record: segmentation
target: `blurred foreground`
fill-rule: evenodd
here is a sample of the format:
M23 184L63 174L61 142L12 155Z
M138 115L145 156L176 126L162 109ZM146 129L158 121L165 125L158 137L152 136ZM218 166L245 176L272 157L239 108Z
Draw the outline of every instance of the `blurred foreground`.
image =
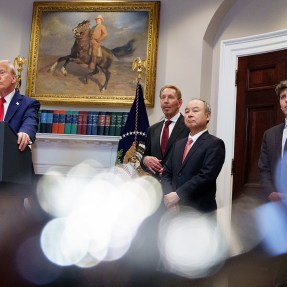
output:
M253 198L242 198L233 204L232 225L231 231L224 218L225 210L218 210L217 219L219 223L215 224L215 214L204 215L190 209L183 210L179 213L167 212L161 204L162 192L159 184L150 177L130 178L121 168L108 172L99 173L88 163L76 167L65 176L52 171L47 175L39 178L37 189L28 200L16 195L0 194L0 270L2 287L10 286L78 286L82 287L99 286L198 286L244 287L287 286L287 207L286 202L268 204L264 204Z

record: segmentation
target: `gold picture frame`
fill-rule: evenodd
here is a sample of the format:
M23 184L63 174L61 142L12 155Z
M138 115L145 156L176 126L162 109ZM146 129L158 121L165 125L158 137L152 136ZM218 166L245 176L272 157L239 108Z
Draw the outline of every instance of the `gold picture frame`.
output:
M160 1L125 2L34 2L27 77L26 94L31 97L35 98L44 104L55 105L91 105L130 106L133 102L136 90L137 74L132 69L132 61L138 57L146 61L146 67L141 80L143 86L146 106L154 107L155 87L158 41ZM108 34L101 44L100 52L97 56L102 64L93 69L89 69L89 57L91 57L91 48L87 50L81 43L88 45L96 22L95 18L100 15L104 20L103 24ZM109 77L108 84L105 90L104 83Z

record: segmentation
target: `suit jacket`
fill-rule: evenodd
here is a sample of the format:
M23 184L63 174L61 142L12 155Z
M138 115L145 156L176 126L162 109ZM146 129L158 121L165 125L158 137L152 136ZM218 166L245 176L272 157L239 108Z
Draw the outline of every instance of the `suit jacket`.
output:
M282 123L271 128L265 131L263 138L261 147L261 151L258 163L260 174L261 179L262 189L267 198L271 192L283 192L286 185L286 179L280 187L281 158L283 128L284 130L285 123Z
M187 137L189 133L189 129L185 126L184 122L184 118L181 113L180 116L176 122L168 141L166 148L165 154L162 155L160 144L160 138L162 129L164 122L164 120L155 124L148 128L147 132L147 136L145 146L145 150L141 162L141 167L147 172L148 172L154 176L158 179L160 179L160 175L158 174L155 175L149 172L143 163L144 156L153 156L161 160L162 165L163 167L168 158L175 142L180 139Z
M28 134L32 142L35 142L39 118L38 117L38 111L40 107L40 103L36 100L20 94L16 91L9 105L4 119L16 133L20 132L24 132Z
M183 163L182 158L186 143L188 138L177 141L170 156L168 161L165 165L162 177L162 184L164 195L174 191L177 193L180 199L179 204L190 206L202 212L208 212L216 209L217 207L215 198L216 194L216 180L222 168L225 158L225 146L222 140L210 134L206 131L200 136L192 146Z

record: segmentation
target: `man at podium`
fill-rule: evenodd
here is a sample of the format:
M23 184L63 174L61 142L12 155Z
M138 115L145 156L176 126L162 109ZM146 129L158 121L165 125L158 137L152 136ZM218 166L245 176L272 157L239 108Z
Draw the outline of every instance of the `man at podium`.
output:
M0 121L6 121L12 129L18 136L18 142L19 148L22 152L27 146L35 141L38 124L38 112L40 107L40 103L36 100L20 94L16 89L17 77L15 68L9 61L5 60L0 60Z

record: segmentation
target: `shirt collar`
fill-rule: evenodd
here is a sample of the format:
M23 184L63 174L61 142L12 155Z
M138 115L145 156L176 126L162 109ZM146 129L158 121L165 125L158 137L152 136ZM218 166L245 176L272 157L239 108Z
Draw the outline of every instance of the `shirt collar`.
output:
M7 102L8 106L11 101L15 93L15 90L14 90L6 96L5 95L6 104Z
M170 119L171 122L175 123L178 119L180 116L180 112L178 113L173 117ZM165 118L165 121L169 120L168 119Z
M206 129L202 131L193 136L190 135L190 133L188 138L191 138L193 141L193 143L205 132L208 130Z

